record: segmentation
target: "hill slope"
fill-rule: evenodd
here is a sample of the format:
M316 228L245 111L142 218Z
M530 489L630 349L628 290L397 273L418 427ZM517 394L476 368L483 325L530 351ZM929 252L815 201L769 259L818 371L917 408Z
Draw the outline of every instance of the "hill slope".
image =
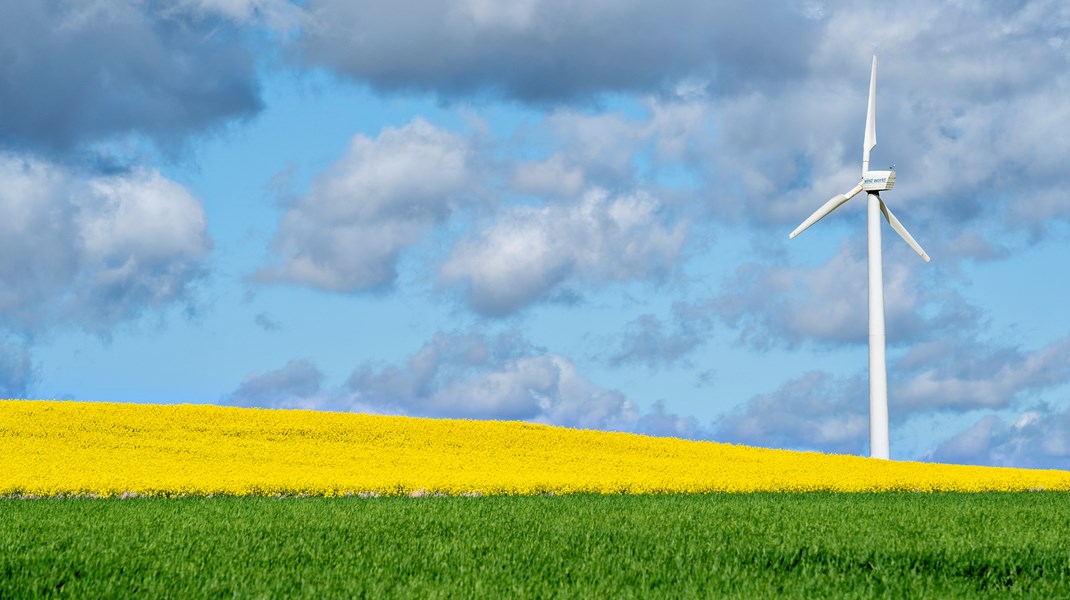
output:
M767 491L904 491L1070 490L1070 472L991 468L880 461L858 457L805 453L597 431L583 431L528 423L428 419L292 410L266 410L197 405L148 405L80 402L4 400L0 402L0 495L262 495L285 494L334 495L608 493L732 492Z

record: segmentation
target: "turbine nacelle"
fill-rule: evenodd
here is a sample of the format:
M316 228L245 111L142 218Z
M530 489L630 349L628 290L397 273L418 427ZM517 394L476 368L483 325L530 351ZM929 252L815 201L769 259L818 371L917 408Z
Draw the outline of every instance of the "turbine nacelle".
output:
M894 187L896 175L892 169L887 171L869 171L864 173L862 181L862 189L865 191L883 191L890 190Z

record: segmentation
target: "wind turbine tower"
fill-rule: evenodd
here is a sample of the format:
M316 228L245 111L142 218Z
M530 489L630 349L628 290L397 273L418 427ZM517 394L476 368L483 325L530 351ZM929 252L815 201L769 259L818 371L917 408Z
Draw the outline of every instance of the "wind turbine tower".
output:
M875 119L875 85L877 60L873 56L863 150L861 181L849 193L836 195L816 211L788 236L792 239L862 191L866 191L868 199L868 264L870 422L870 454L872 458L889 459L889 438L883 285L882 266L881 215L898 234L927 262L931 259L883 202L879 193L893 189L896 176L894 171L869 171L870 153L876 142Z

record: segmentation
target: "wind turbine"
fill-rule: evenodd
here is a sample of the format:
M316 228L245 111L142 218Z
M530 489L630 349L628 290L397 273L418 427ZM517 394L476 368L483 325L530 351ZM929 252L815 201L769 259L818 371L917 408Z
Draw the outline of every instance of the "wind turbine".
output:
M876 144L875 117L875 84L877 60L873 56L863 151L861 180L849 193L836 195L815 212L789 235L792 239L862 191L866 191L868 198L869 341L870 403L870 453L872 458L889 459L889 439L884 310L880 214L886 219L892 228L927 262L931 259L880 198L879 192L893 189L895 182L895 171L869 171L870 151Z

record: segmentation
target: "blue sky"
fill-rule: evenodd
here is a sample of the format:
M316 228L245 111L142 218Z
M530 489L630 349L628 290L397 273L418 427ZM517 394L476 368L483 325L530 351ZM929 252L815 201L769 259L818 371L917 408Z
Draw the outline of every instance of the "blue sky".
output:
M1057 1L990 4L640 1L573 3L554 0L355 3L339 0L55 1L0 5L0 349L0 391L4 396L133 402L182 402L528 421L830 452L868 454L865 204L856 199L792 242L786 235L818 206L857 183L871 54L879 54L876 166L896 165L897 187L882 196L934 260L926 264L886 228L884 239L892 458L1070 469L1070 325L1066 260L1070 253L1069 106L1070 12Z

